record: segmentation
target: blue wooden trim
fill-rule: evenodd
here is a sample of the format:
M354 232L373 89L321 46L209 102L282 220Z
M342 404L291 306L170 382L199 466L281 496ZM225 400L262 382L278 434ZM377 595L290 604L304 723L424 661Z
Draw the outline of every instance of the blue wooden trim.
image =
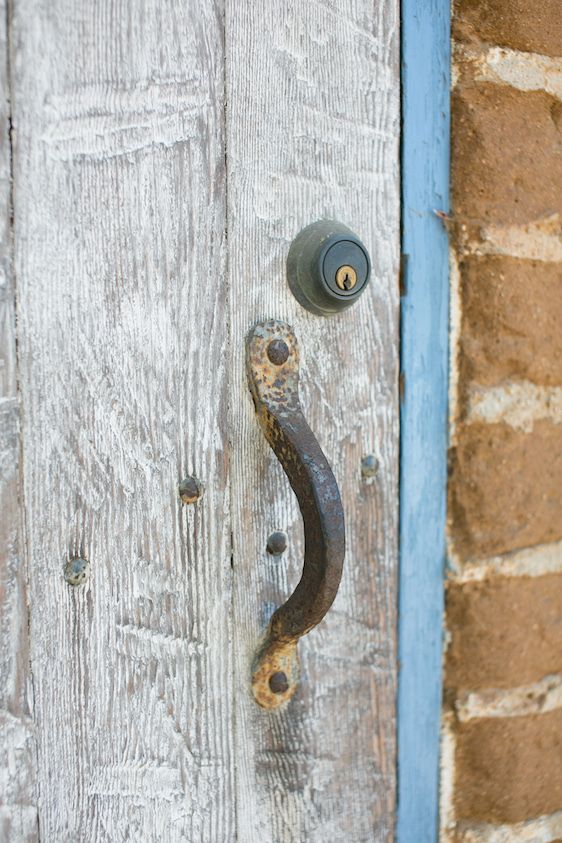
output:
M398 753L398 798L397 843L435 843L438 837L439 743L442 687L442 635L445 544L448 357L448 247L445 229L434 210L448 211L449 161L450 0L402 0L402 250L405 258L405 291L402 302L401 355L404 386L401 413L399 628Z

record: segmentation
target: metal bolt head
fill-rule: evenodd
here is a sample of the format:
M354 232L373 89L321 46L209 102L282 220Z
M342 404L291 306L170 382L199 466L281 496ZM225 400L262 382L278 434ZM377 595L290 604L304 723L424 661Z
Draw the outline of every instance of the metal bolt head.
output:
M269 536L266 548L268 553L274 556L279 556L285 552L287 545L287 534L281 531L275 531Z
M77 557L67 561L64 567L64 578L67 583L72 586L78 586L83 584L89 578L90 572L90 563L87 559Z
M361 461L361 472L363 477L367 479L375 477L378 472L379 468L379 462L377 458L374 454L370 454L363 457Z
M203 484L194 476L191 476L186 478L179 483L178 490L180 498L183 504L193 504L197 502L202 495L204 490Z
M355 269L349 265L343 265L337 270L335 278L337 286L341 289L347 291L352 290L355 286L357 282L357 274Z
M279 694L284 693L288 690L289 686L288 680L286 674L281 671L272 674L269 679L269 684L271 691L275 694Z
M289 354L289 349L286 343L280 339L274 339L268 344L267 353L270 362L277 366L284 364L288 358Z

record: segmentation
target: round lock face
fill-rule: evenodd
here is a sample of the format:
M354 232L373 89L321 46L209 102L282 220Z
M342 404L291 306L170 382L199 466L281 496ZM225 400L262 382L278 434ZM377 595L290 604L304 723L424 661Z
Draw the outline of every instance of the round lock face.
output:
M316 314L326 316L336 314L352 305L364 291L369 281L370 273L370 260L367 250L357 236L349 229L338 221L322 220L308 226L299 233L291 245L287 261L287 276L292 293L303 307Z
M322 270L323 278L329 289L335 294L344 298L357 297L368 280L369 272L369 265L367 257L364 251L356 242L348 240L340 240L329 247L323 259Z

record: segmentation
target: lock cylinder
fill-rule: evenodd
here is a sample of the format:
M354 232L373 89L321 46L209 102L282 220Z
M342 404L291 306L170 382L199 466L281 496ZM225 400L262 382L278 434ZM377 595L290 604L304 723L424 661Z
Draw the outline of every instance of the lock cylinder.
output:
M292 293L302 306L316 315L329 316L345 310L358 300L369 282L371 267L369 255L361 240L346 226L336 221L322 220L311 224L301 231L291 244L287 260L287 278Z

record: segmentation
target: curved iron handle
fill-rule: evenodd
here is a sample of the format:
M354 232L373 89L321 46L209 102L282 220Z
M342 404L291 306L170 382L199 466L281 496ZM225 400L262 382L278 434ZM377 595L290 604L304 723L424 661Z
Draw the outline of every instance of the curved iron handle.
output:
M295 692L298 680L297 641L321 621L335 599L341 578L345 551L345 531L343 509L337 483L330 467L303 415L298 396L299 352L296 337L291 327L283 322L272 320L255 325L248 337L246 362L249 381L258 419L266 438L280 462L297 497L304 522L305 554L302 576L293 594L272 616L264 643L257 655L252 678L252 688L255 699L264 708L273 709L287 701Z

